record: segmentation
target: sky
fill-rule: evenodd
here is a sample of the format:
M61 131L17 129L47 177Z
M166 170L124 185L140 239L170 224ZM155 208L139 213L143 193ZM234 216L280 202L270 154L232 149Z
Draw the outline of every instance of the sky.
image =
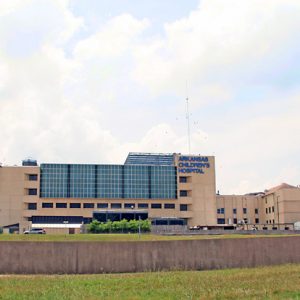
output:
M300 184L300 0L163 0L0 0L0 162L4 165L20 165L22 159L30 157L42 162L73 163L104 163L123 164L128 152L189 153L185 97L189 98L191 154L214 155L216 160L216 188L223 194L239 194L264 190L284 182L294 185Z

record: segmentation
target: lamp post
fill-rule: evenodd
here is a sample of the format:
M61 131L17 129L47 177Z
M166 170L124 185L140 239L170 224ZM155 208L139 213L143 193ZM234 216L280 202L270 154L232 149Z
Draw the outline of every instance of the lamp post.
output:
M141 222L141 217L139 214L138 219L138 236L140 240L141 232L141 227L140 220ZM131 207L132 211L134 209L134 205L132 205Z
M280 231L280 227L279 212L279 197L281 196L277 196L277 217L278 221L277 219L278 223L278 228ZM274 218L275 220L275 217Z
M138 227L139 225L138 230L139 238L140 240L141 232L141 223L140 225L141 218L139 214L139 220Z
M67 224L70 223L66 220L64 221L63 222L65 226L65 229L67 229Z

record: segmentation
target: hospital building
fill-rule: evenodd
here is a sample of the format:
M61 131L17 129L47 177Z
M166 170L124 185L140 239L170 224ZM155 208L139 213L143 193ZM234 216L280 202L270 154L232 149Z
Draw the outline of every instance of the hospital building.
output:
M63 232L75 233L79 232L82 225L97 219L102 222L126 219L150 219L154 225L186 225L190 227L196 226L207 229L214 228L235 228L239 226L251 226L255 225L260 229L291 229L294 223L300 220L300 188L286 184L282 184L268 190L241 195L220 195L216 190L215 158L211 156L197 155L186 155L178 153L161 154L157 153L129 153L124 164L98 164L38 163L34 160L29 159L23 161L21 166L0 166L0 227L21 232L29 228L45 228L47 232Z

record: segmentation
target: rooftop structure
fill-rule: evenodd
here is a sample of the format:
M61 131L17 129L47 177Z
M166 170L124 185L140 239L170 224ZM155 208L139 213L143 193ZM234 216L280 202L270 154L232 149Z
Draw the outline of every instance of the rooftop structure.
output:
M138 165L167 166L174 166L174 154L150 153L140 153L130 152L127 157L125 163L125 165Z

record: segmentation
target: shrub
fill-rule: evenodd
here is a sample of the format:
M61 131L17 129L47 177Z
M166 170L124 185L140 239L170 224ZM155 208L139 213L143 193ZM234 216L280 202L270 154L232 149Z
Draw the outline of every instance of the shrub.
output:
M149 220L145 220L141 221L141 228L142 232L150 232L151 230L151 221Z
M88 223L87 228L89 232L93 233L97 233L99 229L100 222L96 220L94 220L89 224Z
M136 220L130 220L128 225L129 227L129 231L133 232L137 232L138 230L138 221Z
M120 228L122 232L128 232L129 228L129 224L127 220L125 219L124 219L119 222L120 224Z
M131 220L129 221L125 219L124 219L120 221L115 221L113 222L109 220L105 223L94 220L89 224L87 226L88 232L93 233L115 233L134 232L138 232L139 227L139 223L140 225L141 232L149 232L151 229L151 222L148 220Z

